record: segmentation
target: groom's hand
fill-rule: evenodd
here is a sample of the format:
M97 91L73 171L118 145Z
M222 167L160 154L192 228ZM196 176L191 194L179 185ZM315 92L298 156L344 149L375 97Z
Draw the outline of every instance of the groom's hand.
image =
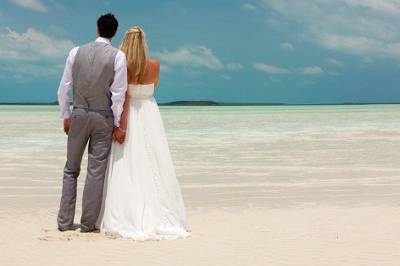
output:
M65 118L64 121L63 125L64 127L64 131L68 136L68 134L70 127L70 120L69 118Z

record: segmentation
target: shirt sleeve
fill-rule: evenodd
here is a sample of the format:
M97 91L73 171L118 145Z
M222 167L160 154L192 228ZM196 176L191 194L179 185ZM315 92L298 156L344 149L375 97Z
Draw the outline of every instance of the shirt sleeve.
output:
M62 78L61 79L60 84L58 90L58 102L60 107L61 115L62 118L69 118L71 115L70 105L69 102L70 100L68 94L69 92L72 88L73 81L72 76L72 66L74 62L75 58L77 52L79 47L74 47L70 52L67 58Z
M114 125L119 128L120 122L120 118L123 110L123 106L125 99L125 95L127 88L127 66L125 54L121 51L118 51L115 60L115 64L114 69L115 73L114 76L114 80L110 88L112 104L111 108L113 112L114 116Z

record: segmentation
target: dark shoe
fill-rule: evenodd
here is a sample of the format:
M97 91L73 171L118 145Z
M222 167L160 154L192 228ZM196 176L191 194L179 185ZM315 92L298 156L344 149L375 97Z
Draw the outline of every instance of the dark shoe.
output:
M59 228L57 229L61 232L69 231L74 230L74 229L70 227L66 228L57 227Z
M79 229L79 224L74 224L73 226L67 227L62 227L58 226L58 230L61 232L69 231L73 231L77 229L78 227Z
M92 229L82 228L81 226L80 232L83 233L97 233L100 231L96 228L90 228Z

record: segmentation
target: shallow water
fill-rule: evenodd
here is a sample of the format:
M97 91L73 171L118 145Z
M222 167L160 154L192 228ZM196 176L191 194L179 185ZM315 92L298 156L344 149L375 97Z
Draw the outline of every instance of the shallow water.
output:
M191 208L207 206L274 206L278 204L289 204L331 202L339 204L344 202L365 203L376 201L399 203L400 195L400 105L363 105L359 106L308 106L220 107L161 107L171 151L187 205ZM43 205L58 204L63 166L65 162L66 137L62 130L62 123L56 106L0 106L0 148L0 201L9 206L17 204L30 205L32 200ZM86 161L84 159L79 185L81 191L84 180Z

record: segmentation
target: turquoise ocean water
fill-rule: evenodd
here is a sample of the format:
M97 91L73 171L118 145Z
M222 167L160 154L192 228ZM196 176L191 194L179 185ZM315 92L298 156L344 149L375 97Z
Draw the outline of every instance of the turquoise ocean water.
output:
M252 206L325 202L341 203L350 201L356 203L375 201L393 201L400 198L400 105L339 105L335 106L292 106L160 107L176 169L188 207L248 205ZM57 106L0 106L0 201L10 206L29 203L30 199L34 198L43 205L57 204L60 192L62 169L65 162L66 137L62 130L62 125ZM85 165L84 160L79 186L80 190L84 181Z

